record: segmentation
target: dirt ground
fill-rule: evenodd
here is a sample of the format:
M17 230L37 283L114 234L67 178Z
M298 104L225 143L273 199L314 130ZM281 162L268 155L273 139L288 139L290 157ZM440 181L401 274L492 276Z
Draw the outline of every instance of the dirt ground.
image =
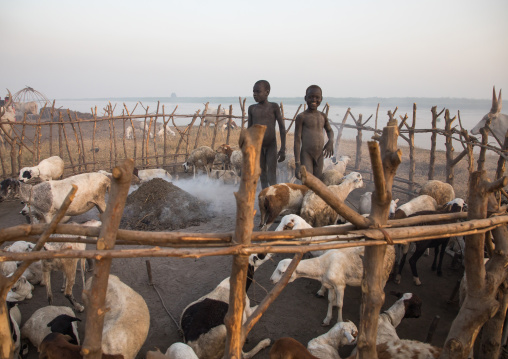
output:
M173 343L182 340L176 324L166 312L156 291L149 285L145 260L150 260L155 285L172 317L178 322L182 311L186 305L214 289L217 284L230 275L232 259L228 257L211 257L200 259L156 258L114 259L111 272L143 296L150 311L150 330L145 343L137 357L144 358L146 351L157 347L164 351ZM269 338L273 341L281 337L290 336L306 345L308 341L328 331L330 327L321 327L327 308L327 299L314 297L321 284L316 281L302 278L290 283L264 315L249 335L245 350L250 349L262 339ZM450 268L451 257L446 255L443 266L443 276L439 277L430 270L431 257L424 257L417 263L423 286L413 286L409 265L405 266L401 284L387 283L385 291L414 292L423 299L422 317L418 319L404 319L397 330L401 338L425 340L433 318L438 315L440 319L431 344L442 347L453 319L458 312L458 304L447 304L448 300L457 281L463 274L463 268L455 269ZM219 185L181 180L173 183L200 198L213 197L215 217L209 222L187 228L182 231L201 233L234 231L236 205L233 193L238 187L231 185ZM248 292L252 305L259 303L273 286L269 279L279 260L291 255L278 255L270 262L264 264L255 274L255 282ZM344 318L358 324L361 298L360 287L346 287L343 312ZM26 223L24 217L18 213L22 207L18 201L0 202L0 228ZM45 287L36 286L31 299L19 304L24 323L36 309L47 305ZM70 305L63 295L59 293L62 278L60 273L53 273L54 305ZM78 274L74 291L75 297L81 301L82 284ZM366 189L360 189L353 192L349 198L353 204ZM388 308L396 299L387 293L384 308ZM97 214L91 212L74 220L80 222ZM269 348L260 352L255 358L268 358ZM36 349L31 346L28 358L37 358ZM79 324L81 339L84 334L84 321ZM341 355L346 355L353 348L342 348ZM259 223L259 210L254 221L256 230ZM85 313L77 313L78 318L85 320ZM334 324L337 316L335 309L332 324Z

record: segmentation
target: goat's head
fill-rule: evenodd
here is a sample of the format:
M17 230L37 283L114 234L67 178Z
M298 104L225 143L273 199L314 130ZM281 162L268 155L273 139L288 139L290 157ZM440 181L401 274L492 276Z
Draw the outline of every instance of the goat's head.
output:
M0 182L0 202L1 202L7 199L12 199L19 198L20 188L19 181L13 178L9 178Z

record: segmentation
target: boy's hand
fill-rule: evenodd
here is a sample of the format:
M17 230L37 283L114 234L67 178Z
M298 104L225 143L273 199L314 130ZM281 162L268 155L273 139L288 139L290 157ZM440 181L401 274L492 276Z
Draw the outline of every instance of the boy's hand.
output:
M326 144L323 149L325 159L326 158L332 157L334 153L333 148L333 141L331 141L329 140Z
M298 161L298 163L295 163L295 176L297 179L301 180L301 175L300 171L301 165Z
M278 154L278 162L283 162L285 159L285 151L281 150L280 150Z

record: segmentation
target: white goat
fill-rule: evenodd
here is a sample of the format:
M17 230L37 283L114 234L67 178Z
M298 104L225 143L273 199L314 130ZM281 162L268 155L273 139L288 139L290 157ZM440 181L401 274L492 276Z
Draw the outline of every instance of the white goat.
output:
M124 283L116 276L110 274L107 289L105 307L111 309L105 313L102 340L102 352L108 354L122 354L125 359L134 359L145 341L147 336L150 324L150 314L145 301L140 295ZM89 296L91 292L92 280L92 276L87 280L83 295L83 299L87 308L90 301Z
M157 133L157 136L162 139L164 139L164 128L165 130L166 128L167 138L170 137L167 135L170 135L174 137L176 137L176 133L172 130L169 124L170 123L168 123L165 128L162 126Z
M347 165L351 159L351 157L346 155L342 155L344 156L340 156L338 160L337 160L335 156L333 157L324 159L323 170L323 172L331 169L335 170L344 174L346 170Z
M343 321L342 314L343 300L344 290L346 285L355 286L360 286L363 276L363 261L364 247L354 247L327 251L319 257L303 260L300 262L290 278L290 283L298 278L303 277L318 280L322 283L322 288L316 293L320 296L324 295L324 288L328 289L328 309L327 314L323 322L324 327L329 325L332 318L332 310L334 305L338 307L338 322ZM394 263L395 255L393 246L387 246L383 267L383 283L386 283ZM280 281L281 277L286 271L292 259L285 259L280 261L277 267L270 278L274 284Z
M172 182L172 177L170 173L165 170L160 168L155 168L157 169L151 169L139 170L137 175L141 182L142 183L143 183L155 178L160 178L168 182Z
M471 134L476 135L480 135L480 129L484 127L490 114L492 121L490 127L491 131L488 131L489 135L491 133L497 137L497 139L503 143L505 135L508 129L508 115L500 113L502 109L502 102L501 91L500 89L498 98L496 98L496 92L494 86L493 91L492 106L490 112L484 116L480 122L471 130Z
M133 127L129 125L129 127L128 125L125 131L125 139L129 140L133 139Z
M364 214L369 214L371 213L372 203L372 192L367 192L360 196L360 199L358 212L363 215ZM397 208L397 204L400 200L398 199L391 201L389 211L389 217L393 217Z
M228 310L230 291L229 277L221 282L214 290L188 305L181 314L180 325L184 333L185 342L191 347L200 359L218 359L223 358L227 333L224 318ZM261 350L270 344L270 339L265 339L259 343L249 353L242 353L242 358L251 358ZM251 308L248 296L246 295L243 317L243 322L250 316L257 306Z
M406 218L412 214L422 211L433 211L437 210L438 206L436 200L432 197L428 195L421 195L414 198L408 202L402 205L397 208L394 215L394 219Z
M341 346L348 345L356 344L356 338L358 334L358 330L355 324L350 321L345 322L339 322L332 327L328 332L309 341L307 348L311 354L319 358L340 359L338 350Z
M86 212L95 206L102 214L106 208L105 195L110 186L110 179L105 175L98 173L84 173L61 180L43 182L33 186L21 183L19 187L19 195L21 200L26 203L29 203L33 211L40 214L48 224L51 221L61 207L64 200L74 185L78 187L76 194L66 213L66 221L71 216L79 215Z
M314 227L322 227L322 226L335 224L339 215L317 195L314 192L310 191L305 194L302 205L300 216ZM352 172L344 177L342 183L338 185L327 186L336 196L340 201L345 201L350 192L357 188L360 188L364 186L363 180L361 174L357 172Z
M158 349L155 351L148 351L146 355L146 359L198 359L198 357L192 349L191 347L186 344L180 342L176 342L171 345L167 350L165 354L162 354Z
M11 288L7 295L6 300L10 302L19 302L25 299L32 299L32 291L34 288L32 284L22 275Z
M39 178L43 181L55 180L60 178L63 174L64 170L64 161L58 156L53 156L48 158L41 161L37 166L31 167L25 167L20 170L19 175L19 181L24 182L34 178Z

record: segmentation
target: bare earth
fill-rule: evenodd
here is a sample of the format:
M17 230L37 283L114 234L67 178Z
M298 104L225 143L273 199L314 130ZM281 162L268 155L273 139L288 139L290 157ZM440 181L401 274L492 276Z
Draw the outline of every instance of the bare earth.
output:
M320 326L327 309L327 299L314 297L320 285L316 280L298 279L287 287L261 319L250 334L245 349L250 349L262 339L269 338L273 341L281 337L290 336L306 345L308 341L331 329ZM450 269L451 257L446 255L443 266L443 276L439 277L430 270L432 253L430 257L424 257L417 263L423 285L419 287L413 285L409 265L405 266L401 285L388 282L386 291L414 292L423 299L422 317L418 319L405 319L397 329L401 338L424 340L433 318L438 314L441 318L431 344L442 347L453 319L458 312L458 304L447 304L448 300L457 281L463 275L463 269ZM217 284L230 274L232 259L228 257L211 257L199 259L160 258L150 259L154 282L166 306L178 323L182 311L186 305L214 289ZM176 325L166 312L155 290L149 285L145 262L149 258L117 259L113 261L112 272L143 296L150 310L151 324L147 339L137 358L144 358L146 351L157 347L164 351L173 343L182 340ZM215 218L198 226L188 227L182 231L200 233L233 231L235 226L236 206L233 193L238 188L230 184L216 187L182 181L173 183L194 195L204 197L211 196L216 214ZM291 254L277 256L259 269L255 276L257 282L251 286L248 294L253 305L260 302L273 286L269 279L279 260L291 256ZM26 223L25 219L18 213L22 207L18 202L0 202L0 228ZM348 287L345 292L344 317L358 324L361 298L360 287ZM36 286L32 298L19 305L24 323L37 308L47 305L45 287ZM54 305L70 305L63 295L59 293L62 277L60 273L53 273ZM76 298L80 301L82 285L78 274L74 291ZM361 189L352 193L349 198L353 204L366 189ZM388 308L397 298L387 294L384 308ZM255 358L268 358L269 348L259 353ZM29 358L38 358L36 349L30 346ZM84 337L84 323L80 322L80 337ZM259 223L259 210L254 221L256 230ZM347 354L352 348L343 348L341 355ZM78 317L84 320L86 315L79 312ZM85 217L94 216L93 212Z

